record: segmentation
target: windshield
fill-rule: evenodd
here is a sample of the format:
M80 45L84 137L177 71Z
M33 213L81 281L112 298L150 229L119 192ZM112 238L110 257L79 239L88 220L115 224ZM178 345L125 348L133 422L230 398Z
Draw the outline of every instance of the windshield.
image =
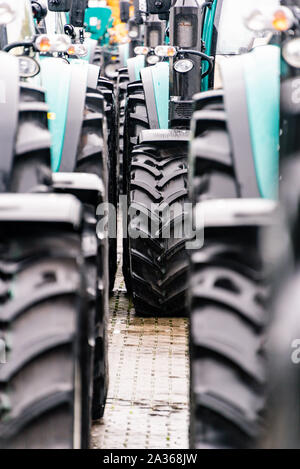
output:
M22 2L19 0L11 0L9 1L16 5L18 13L14 21L6 26L7 38L8 43L14 42L23 41L27 39L31 39L35 33L35 29L34 22L32 14L32 9L30 0L23 0Z
M252 9L262 7L267 8L271 7L275 8L280 5L280 0L223 0L218 28L217 48L216 53L220 55L235 55L247 52L252 49L255 44L256 40L260 38L260 44L263 37L267 39L270 35L269 32L257 33L248 30L244 23L244 20L247 15Z

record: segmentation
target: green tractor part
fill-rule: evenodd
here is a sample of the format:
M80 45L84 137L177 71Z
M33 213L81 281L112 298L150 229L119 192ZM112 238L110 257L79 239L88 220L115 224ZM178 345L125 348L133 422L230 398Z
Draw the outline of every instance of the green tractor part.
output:
M111 15L111 9L108 7L90 7L86 9L85 16L84 20L86 24L86 31L91 33L91 38L95 40L101 44L101 41L105 34L107 30L110 23Z

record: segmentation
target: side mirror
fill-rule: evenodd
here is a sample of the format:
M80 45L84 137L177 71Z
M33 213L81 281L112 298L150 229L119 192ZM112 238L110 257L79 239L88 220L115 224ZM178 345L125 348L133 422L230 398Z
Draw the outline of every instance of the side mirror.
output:
M39 1L33 0L31 0L32 11L35 19L36 19L38 23L44 18L45 18L48 12L47 7Z
M128 0L120 0L120 18L121 22L126 23L129 21L130 15L130 4Z
M62 12L69 12L71 8L72 0L48 0L48 7L49 11Z
M169 14L170 9L172 4L171 0L158 0L160 1L154 0L146 0L148 13L152 14L165 15Z

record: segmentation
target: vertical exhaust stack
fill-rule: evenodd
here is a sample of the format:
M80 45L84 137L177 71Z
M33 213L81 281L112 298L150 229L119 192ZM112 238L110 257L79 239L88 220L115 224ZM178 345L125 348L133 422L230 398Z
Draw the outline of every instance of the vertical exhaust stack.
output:
M189 50L190 49L198 51L202 51L202 44L201 37L203 14L197 0L177 0L175 6L170 9L170 45ZM201 89L201 58L194 55L187 56L194 64L193 70L185 74L176 73L173 69L173 57L170 61L170 71L171 75L170 84L170 88L171 96L180 96L185 99L191 99L193 95Z
M72 0L72 4L70 14L70 23L75 27L83 28L84 24L85 11L88 6L88 0Z

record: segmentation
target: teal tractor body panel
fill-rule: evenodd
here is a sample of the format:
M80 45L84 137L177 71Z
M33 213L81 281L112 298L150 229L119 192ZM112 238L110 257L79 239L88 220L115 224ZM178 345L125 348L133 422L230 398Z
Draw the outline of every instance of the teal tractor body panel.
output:
M244 74L246 85L246 90L251 142L259 190L262 197L267 198L276 199L278 190L279 167L279 139L280 117L280 51L279 47L272 45L255 48L252 52L241 57L244 69Z
M62 60L55 58L41 58L41 83L46 93L46 100L49 107L48 119L52 142L51 149L51 155L52 171L59 172L60 168L64 146L66 125L68 117L70 99L76 99L76 96L70 96L72 76L77 76L80 74L83 78L85 88L87 84L89 67L88 63L81 61L73 61L69 64Z
M119 50L120 66L121 67L127 67L127 63L129 56L129 43L125 43L118 46Z
M68 110L70 84L72 71L71 66L67 64L63 61L52 58L41 58L41 79L42 85L45 89L46 93L46 100L49 106L49 129L51 133L52 141L51 152L52 170L55 172L59 170L64 140L64 136Z
M158 116L159 126L160 129L168 129L169 125L169 67L169 62L161 62L151 68L153 80L154 91L156 108Z
M99 41L104 35L110 24L111 17L112 13L111 9L108 7L92 7L87 9L85 15L85 22L87 25L86 30L91 33L92 39Z
M161 62L151 67L146 67L142 69L141 74L149 120L150 129L169 129L169 98L170 100L169 92L169 62Z
M92 63L93 59L94 52L97 45L98 44L96 40L94 40L96 39L86 38L84 42L84 43L88 50L88 54L85 56L81 57L81 59L88 63Z
M205 53L211 56L212 44L213 32L214 26L215 16L218 0L215 0L210 8L206 8L206 11L204 21L202 34L202 38L205 44L206 48ZM209 84L209 78L207 75L202 81L202 91L207 91ZM208 62L203 62L203 74L207 70L208 66Z

